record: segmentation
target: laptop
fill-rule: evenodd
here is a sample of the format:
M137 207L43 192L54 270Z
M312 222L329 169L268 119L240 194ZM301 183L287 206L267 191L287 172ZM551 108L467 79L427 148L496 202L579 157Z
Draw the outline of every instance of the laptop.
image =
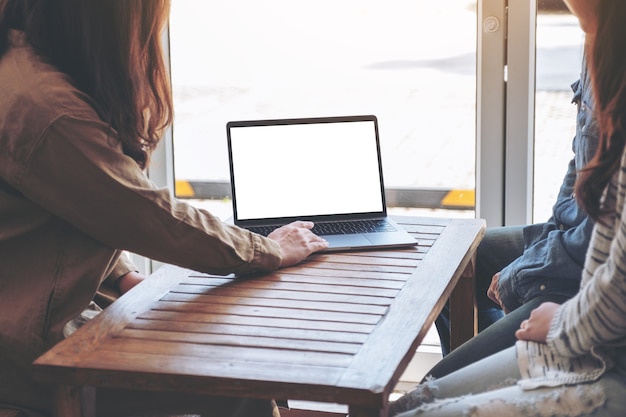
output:
M275 228L296 220L309 220L315 223L314 232L330 242L327 251L335 251L416 245L415 239L387 216L385 200L377 118L372 115L264 120L232 121L227 123L227 135L234 224L265 235Z

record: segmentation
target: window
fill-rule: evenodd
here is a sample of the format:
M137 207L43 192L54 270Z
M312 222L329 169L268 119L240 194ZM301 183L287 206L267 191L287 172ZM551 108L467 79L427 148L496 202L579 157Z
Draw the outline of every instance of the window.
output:
M449 2L394 0L323 0L307 3L284 0L224 0L205 2L194 0L176 0L172 5L170 24L170 56L176 115L173 131L176 192L178 196L220 200L229 194L225 125L230 120L369 114L378 115L386 186L389 206L440 207L445 197L449 208L472 209L475 172L476 2L469 0ZM460 190L456 195L449 190Z
M542 222L549 218L569 161L573 155L571 151L571 141L575 133L576 106L571 103L572 95L570 84L577 80L580 75L584 36L575 17L570 14L562 1L542 0L538 5L537 29L536 88L535 111L535 150L534 169L535 173L533 221Z

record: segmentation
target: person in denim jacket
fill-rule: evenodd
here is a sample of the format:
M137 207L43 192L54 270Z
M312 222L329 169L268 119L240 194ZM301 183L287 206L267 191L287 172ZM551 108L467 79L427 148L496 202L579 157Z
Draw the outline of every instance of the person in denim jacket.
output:
M582 268L593 227L593 222L576 202L574 195L574 185L578 171L593 157L598 143L598 130L593 114L593 98L586 65L583 59L581 78L571 86L574 93L573 101L577 106L576 132L572 142L573 158L569 164L550 218L547 222L523 226L489 227L477 251L476 274L476 294L480 337L473 339L453 352L449 353L449 311L447 305L436 321L443 353L446 358L431 370L432 376L438 377L512 345L515 341L514 333L521 321L527 318L532 310L546 300L561 303L575 295L579 288Z
M573 192L577 171L586 165L596 151L598 140L598 130L592 115L592 95L587 81L578 80L573 86L575 93L574 102L578 103L577 128L573 144L574 158L570 161L566 175L553 210L553 216L545 223L529 225L522 228L524 244L523 254L501 270L493 279L490 288L490 297L499 302L504 311L512 311L536 297L548 294L570 297L576 293L580 282L581 270L594 223L576 203ZM582 76L587 77L585 69Z

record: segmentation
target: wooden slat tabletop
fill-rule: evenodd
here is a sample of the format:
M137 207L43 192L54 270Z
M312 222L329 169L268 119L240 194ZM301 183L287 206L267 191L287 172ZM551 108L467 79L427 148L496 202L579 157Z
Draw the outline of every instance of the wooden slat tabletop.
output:
M72 386L104 386L202 394L296 399L349 404L351 417L384 415L388 396L438 313L472 259L485 227L482 220L394 217L418 240L418 246L409 248L315 255L300 265L258 277L242 278L211 276L166 265L110 307L102 314L35 362L35 370L40 380Z

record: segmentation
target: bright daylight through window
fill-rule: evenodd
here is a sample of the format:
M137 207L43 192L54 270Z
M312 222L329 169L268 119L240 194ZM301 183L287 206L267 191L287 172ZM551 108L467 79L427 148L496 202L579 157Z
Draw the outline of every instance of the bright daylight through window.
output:
M379 118L384 173L389 206L462 208L456 215L472 216L475 181L476 55L476 0L433 1L429 0L324 0L308 3L280 0L218 0L214 1L176 0L172 5L170 28L170 54L175 105L174 142L174 164L177 196L219 202L210 208L220 215L229 217L229 182L225 124L231 120L374 114ZM570 156L568 139L573 136L575 109L570 103L569 84L578 77L583 38L574 17L565 12L561 0L538 0L535 132L535 173L534 216L537 222L547 219ZM447 191L459 191L453 200L445 201Z
M573 155L571 151L571 141L575 133L576 107L571 103L572 91L569 87L580 75L584 37L577 20L567 9L562 0L540 0L538 4L537 35L535 120L534 201L534 219L539 222L547 220L551 213L551 207L555 201L569 161Z
M374 114L379 118L381 144L386 189L393 190L388 196L388 205L433 204L423 199L433 192L436 200L445 190L469 190L470 206L473 202L475 151L475 115L476 1L435 2L423 0L351 1L323 0L307 3L284 0L224 0L205 2L194 0L176 0L172 5L170 28L170 52L176 116L173 133L177 194L181 197L221 199L229 192L225 124L231 120Z

